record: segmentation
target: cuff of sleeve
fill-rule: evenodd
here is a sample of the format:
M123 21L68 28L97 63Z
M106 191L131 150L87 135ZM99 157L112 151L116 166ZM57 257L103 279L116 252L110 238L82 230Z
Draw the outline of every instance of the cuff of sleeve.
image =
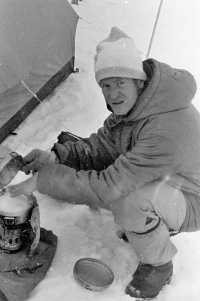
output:
M57 156L53 150L52 152L51 150L49 163L52 163L59 164L60 162L59 158Z

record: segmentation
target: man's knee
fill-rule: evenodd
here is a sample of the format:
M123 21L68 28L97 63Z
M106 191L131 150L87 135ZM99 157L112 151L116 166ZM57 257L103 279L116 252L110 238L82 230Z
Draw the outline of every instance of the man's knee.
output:
M129 231L133 231L139 233L145 232L154 227L158 222L159 218L152 210L151 204L135 192L133 192L116 200L116 201L111 204L110 208L113 215L115 223L121 227Z
M111 204L111 210L113 214L115 222L120 226L127 230L131 231L140 232L147 231L152 228L156 225L158 219L161 218L166 224L169 229L179 230L184 220L186 212L186 204L185 199L181 191L177 189L165 184L162 182L153 182L146 185L125 196L121 197Z
M162 219L163 219L169 229L179 230L181 227L184 221L186 213L186 202L183 193L179 189L172 187L168 185L163 182L156 181L148 184L139 189L137 193L143 198L147 200L151 203L154 212Z

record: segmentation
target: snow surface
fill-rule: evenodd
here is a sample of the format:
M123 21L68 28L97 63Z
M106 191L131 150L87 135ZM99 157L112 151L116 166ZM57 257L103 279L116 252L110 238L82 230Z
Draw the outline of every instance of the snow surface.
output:
M134 39L137 46L142 53L142 60L146 57L160 1L159 0L83 0L73 7L81 18L78 24L76 36L76 57L75 68L79 68L79 73L72 74L67 80L30 115L16 131L17 136L11 136L4 141L3 145L17 152L23 156L33 149L38 148L45 150L50 149L61 131L70 131L80 136L87 137L99 128L109 113L106 108L100 89L94 80L93 61L96 44L107 37L112 26L118 26ZM135 299L125 295L124 290L137 266L138 261L130 245L120 240L116 234L116 227L110 212L103 210L95 212L86 206L80 205L73 205L58 201L37 192L36 196L40 205L41 225L58 236L58 247L52 264L46 276L32 292L28 301L84 301L88 300L103 301L122 301ZM164 0L152 47L149 56L178 68L186 69L191 72L199 84L199 0ZM158 296L157 301L200 301L200 232L194 233L184 233L171 238L178 250L178 254L174 257L174 275L170 284L165 287ZM108 264L113 270L115 277L113 284L104 292L93 292L85 289L75 282L73 275L73 267L76 261L84 257L91 257L99 259ZM17 183L28 178L20 171L12 183ZM200 109L196 96L193 103Z

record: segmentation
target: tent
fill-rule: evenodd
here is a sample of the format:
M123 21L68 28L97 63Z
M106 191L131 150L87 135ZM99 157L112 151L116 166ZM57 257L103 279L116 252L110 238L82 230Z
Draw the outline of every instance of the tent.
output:
M65 79L70 73L74 71L75 38L76 27L78 20L78 16L67 0L0 0L0 143L19 126L19 125L35 108L44 98L52 92L55 87Z

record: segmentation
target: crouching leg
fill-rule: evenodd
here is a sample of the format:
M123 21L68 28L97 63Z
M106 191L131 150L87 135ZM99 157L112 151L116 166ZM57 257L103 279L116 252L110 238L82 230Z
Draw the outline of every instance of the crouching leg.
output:
M131 231L125 231L126 235L131 245L136 253L140 259L140 263L137 269L133 275L133 279L129 284L126 289L126 293L134 297L147 298L153 298L158 295L163 286L169 282L171 278L173 271L172 259L177 252L176 248L170 240L168 230L164 222L159 218L157 225L146 233L135 233Z
M116 224L124 228L129 242L140 260L140 264L133 275L133 279L126 288L126 293L133 297L144 298L153 298L158 295L163 286L170 281L173 270L172 260L177 252L175 245L171 241L168 229L179 230L183 223L185 217L186 207L185 199L181 191L159 182L154 182L153 184L147 185L142 188L119 199L112 203L111 208Z

